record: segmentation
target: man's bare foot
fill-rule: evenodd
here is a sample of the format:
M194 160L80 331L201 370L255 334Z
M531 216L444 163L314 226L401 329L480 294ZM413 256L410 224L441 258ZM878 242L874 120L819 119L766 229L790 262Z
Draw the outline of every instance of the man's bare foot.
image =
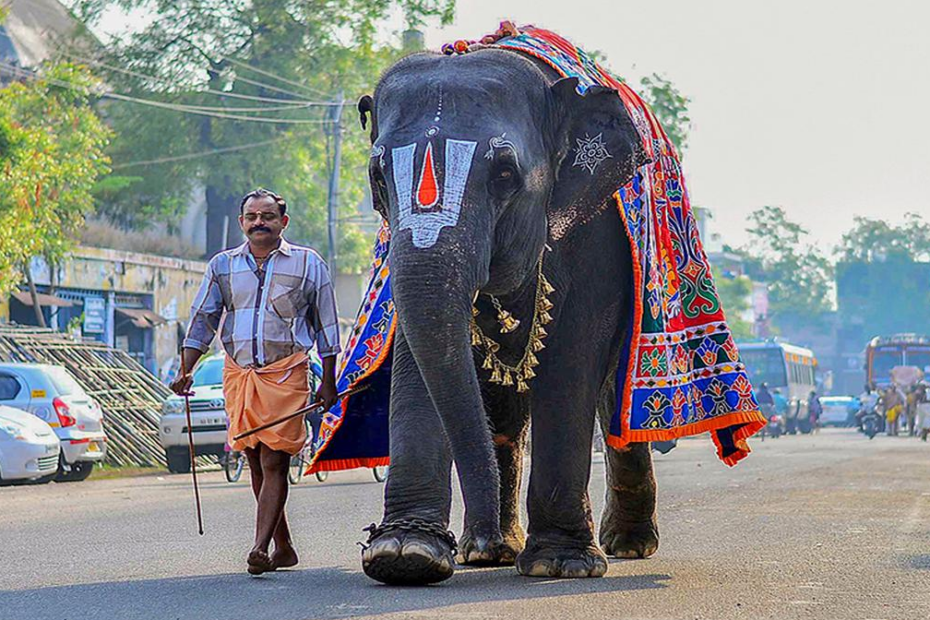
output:
M259 575L265 572L273 571L275 567L267 552L255 549L253 549L249 554L247 559L248 567L248 573L252 575Z
M291 546L278 548L271 555L271 560L273 567L271 570L276 570L280 568L287 568L292 567L298 564L298 556L295 549Z

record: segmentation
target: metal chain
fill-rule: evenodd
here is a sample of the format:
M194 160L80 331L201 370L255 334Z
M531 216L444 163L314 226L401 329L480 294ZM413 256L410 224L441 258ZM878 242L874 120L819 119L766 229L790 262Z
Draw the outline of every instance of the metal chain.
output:
M409 532L418 532L433 535L449 545L453 554L457 551L457 542L453 533L439 525L418 518L400 519L377 525L373 523L361 531L369 532L369 537L366 543L358 543L366 550L376 538L390 531L399 530Z

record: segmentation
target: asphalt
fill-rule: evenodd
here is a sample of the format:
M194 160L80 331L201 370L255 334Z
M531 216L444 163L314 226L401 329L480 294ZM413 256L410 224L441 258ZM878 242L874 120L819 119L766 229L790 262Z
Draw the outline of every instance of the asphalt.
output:
M366 538L360 528L379 519L383 487L366 471L334 473L325 483L305 482L293 489L289 509L302 562L297 569L255 578L245 575L244 557L249 547L254 507L246 481L229 485L217 471L202 476L206 534L198 537L188 476L163 475L0 489L0 620L140 619L299 620L314 618L460 618L471 620L514 618L695 620L722 619L927 620L930 616L930 444L907 438L876 437L872 442L848 429L828 429L816 435L754 441L752 456L732 470L719 463L708 439L685 440L668 455L657 455L661 547L653 559L633 561L613 560L604 579L554 580L518 577L512 568L460 569L448 583L422 588L396 588L375 584L361 572L357 542ZM596 455L591 487L594 508L599 514L604 490L602 458ZM455 506L456 528L460 528L461 505Z

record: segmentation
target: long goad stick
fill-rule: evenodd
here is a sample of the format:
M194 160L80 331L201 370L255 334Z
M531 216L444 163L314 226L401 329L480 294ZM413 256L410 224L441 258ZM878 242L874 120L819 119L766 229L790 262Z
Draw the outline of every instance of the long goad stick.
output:
M186 418L189 443L189 449L191 464L191 469L193 485L198 522L199 534L204 536L204 530L201 505L197 475L194 444L193 440L190 401L190 393L185 391L183 395L185 403ZM182 374L186 376L186 372L182 365Z
M304 415L323 406L323 400L318 400L290 414L235 435L233 439L237 441L268 428L275 426L298 416ZM368 384L352 388L341 393L337 394L337 401L343 398L363 391L369 388Z

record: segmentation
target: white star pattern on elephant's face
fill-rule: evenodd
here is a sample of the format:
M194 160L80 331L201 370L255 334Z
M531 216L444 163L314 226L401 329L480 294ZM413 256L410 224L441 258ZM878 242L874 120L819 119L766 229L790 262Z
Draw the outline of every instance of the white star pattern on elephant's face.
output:
M576 153L576 157L572 167L580 166L587 170L593 175L597 167L604 161L612 156L608 151L603 140L603 135L602 133L592 138L586 135L584 139L576 139L577 144Z

